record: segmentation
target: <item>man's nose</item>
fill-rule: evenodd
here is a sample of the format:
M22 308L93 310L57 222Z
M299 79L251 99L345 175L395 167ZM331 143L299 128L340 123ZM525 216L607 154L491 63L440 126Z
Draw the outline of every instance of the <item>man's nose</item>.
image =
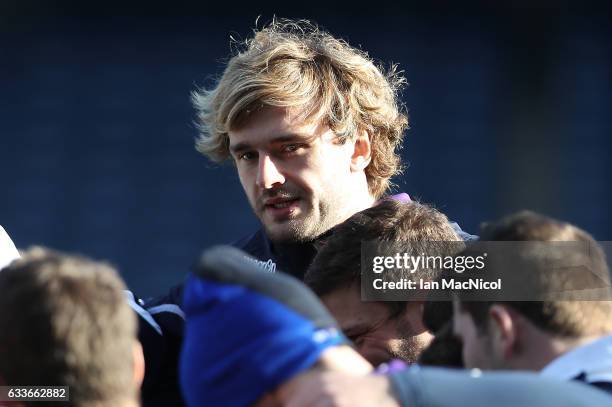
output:
M258 167L257 186L264 189L269 189L273 188L276 184L281 185L286 181L284 177L277 166L271 158L267 155L260 155Z

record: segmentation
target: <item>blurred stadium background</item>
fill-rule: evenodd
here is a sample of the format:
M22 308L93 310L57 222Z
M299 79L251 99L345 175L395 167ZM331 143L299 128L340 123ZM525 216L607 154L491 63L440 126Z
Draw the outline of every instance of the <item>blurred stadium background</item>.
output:
M608 6L586 2L521 1L510 6L500 2L464 1L407 2L382 9L312 3L296 4L176 2L49 2L28 1L0 2L0 221L21 249L36 243L109 260L119 267L132 289L142 296L156 295L182 279L204 247L233 241L258 227L231 165L215 166L194 151L194 114L188 95L197 86L210 85L230 53L230 37L248 38L258 16L260 25L274 16L309 18L386 64L398 63L410 83L402 97L410 112L411 129L407 133L402 153L407 167L396 189L436 206L470 232L476 232L479 223L519 209L532 209L576 223L601 240L612 240L611 190L612 178L612 21Z

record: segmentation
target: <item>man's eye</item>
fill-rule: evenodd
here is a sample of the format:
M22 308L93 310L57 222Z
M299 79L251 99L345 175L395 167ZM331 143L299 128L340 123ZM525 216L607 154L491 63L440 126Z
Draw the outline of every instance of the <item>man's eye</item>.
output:
M283 145L282 151L285 153L292 153L297 151L303 146L299 144L289 144L284 146Z
M239 160L245 161L249 161L255 159L257 156L257 154L253 152L247 152L240 154L238 157Z

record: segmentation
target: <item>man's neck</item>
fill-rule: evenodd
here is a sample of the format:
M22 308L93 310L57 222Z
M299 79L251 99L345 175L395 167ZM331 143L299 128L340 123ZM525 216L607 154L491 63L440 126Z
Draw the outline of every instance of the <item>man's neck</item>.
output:
M354 194L351 200L354 204L349 214L344 220L348 219L350 217L356 213L362 211L371 207L375 204L376 200L370 193L366 188L365 190L361 189L361 191Z
M524 369L536 371L540 371L554 360L568 352L578 347L597 339L596 336L573 338L558 338L541 331L531 335L524 341L523 350L520 357L512 364L514 369Z
M357 213L365 210L375 205L376 199L366 190L360 189L350 194L350 204L346 205L344 211L340 212L334 220L334 224L327 225L328 227L317 239L322 235L328 232L336 226L344 222Z
M582 337L565 339L565 338L552 340L553 344L552 344L554 356L547 364L551 362L555 359L577 348L587 344L596 340L600 338L600 336L584 336Z
M288 273L299 279L303 279L306 270L312 261L317 251L316 242L328 235L335 226L345 221L356 213L364 210L374 205L375 199L369 193L367 189L354 193L355 199L351 199L351 205L335 224L311 241L301 242L277 242L271 241L271 248L275 256L280 264L277 264L280 270Z

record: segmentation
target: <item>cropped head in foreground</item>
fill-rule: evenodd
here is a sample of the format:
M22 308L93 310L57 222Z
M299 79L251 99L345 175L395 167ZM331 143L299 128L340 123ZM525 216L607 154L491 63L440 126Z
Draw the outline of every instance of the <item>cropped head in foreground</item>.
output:
M23 258L14 261L0 272L0 369L0 384L16 386L68 386L70 403L56 402L56 405L110 407L134 406L139 404L139 389L144 373L144 364L141 347L136 338L137 330L136 316L126 301L124 284L114 269L107 264L93 261L83 257L63 254L40 248L33 248L23 253Z
M562 379L578 379L606 388L612 393L612 304L610 292L610 276L603 248L586 232L570 224L531 212L525 211L508 216L484 226L480 237L485 241L505 244L504 249L514 254L510 267L507 261L490 264L490 255L484 272L498 274L505 282L516 280L519 291L523 292L537 288L539 297L527 301L497 300L475 300L471 292L457 292L454 304L454 331L463 343L463 355L467 367L477 367L482 369L531 370Z
M281 273L269 273L240 250L229 247L216 247L205 252L195 273L187 282L184 295L184 309L186 316L185 340L180 361L181 385L185 399L190 406L215 405L249 406L258 402L262 405L274 405L277 388L311 369L330 369L345 370L356 374L369 372L372 367L347 345L348 342L338 329L336 323L313 293L300 282L292 277Z

